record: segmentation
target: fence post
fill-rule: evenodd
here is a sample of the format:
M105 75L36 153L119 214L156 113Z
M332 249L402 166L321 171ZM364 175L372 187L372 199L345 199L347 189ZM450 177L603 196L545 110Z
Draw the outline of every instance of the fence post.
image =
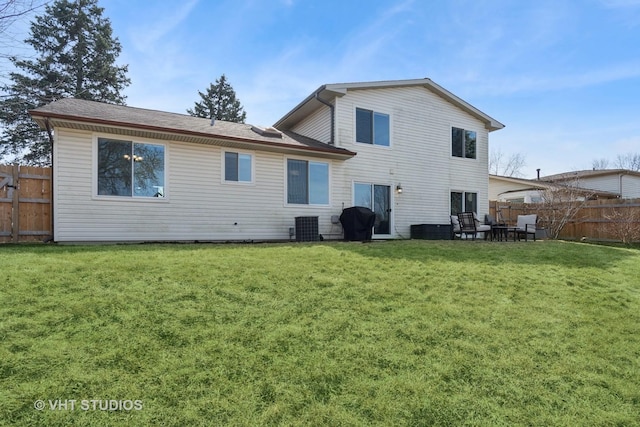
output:
M12 242L16 243L19 242L20 219L19 208L19 164L13 164L12 174L13 186L12 209Z

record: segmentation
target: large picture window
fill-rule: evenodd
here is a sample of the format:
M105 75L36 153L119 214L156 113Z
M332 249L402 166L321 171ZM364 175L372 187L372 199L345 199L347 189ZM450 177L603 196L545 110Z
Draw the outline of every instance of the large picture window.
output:
M451 192L451 215L456 215L461 212L473 212L477 213L477 193L469 192Z
M389 115L359 108L356 108L356 142L364 143L383 146L390 146L390 122Z
M454 127L452 129L452 156L475 159L476 157L476 132Z
M140 143L102 138L98 138L97 195L132 197L165 197L165 147L161 145Z
M322 162L316 162L292 159L287 159L287 203L294 204L329 205L329 164Z
M252 182L252 155L248 154L233 152L225 152L225 181L234 182Z

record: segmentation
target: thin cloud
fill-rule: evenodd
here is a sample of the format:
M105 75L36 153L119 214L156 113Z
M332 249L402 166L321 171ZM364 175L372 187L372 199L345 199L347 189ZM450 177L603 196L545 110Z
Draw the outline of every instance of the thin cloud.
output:
M381 55L387 53L390 49L394 49L393 42L402 34L406 27L413 25L409 17L403 21L401 15L411 11L414 1L408 0L396 4L383 12L369 24L362 27L348 35L341 45L342 51L336 67L335 75L347 76L346 80L353 80L353 76L357 76L365 70L373 68L368 65L379 61Z
M161 39L187 19L199 0L192 0L181 4L176 10L166 11L162 14L163 19L158 20L147 26L142 25L132 36L132 40L137 51L144 51L151 48Z
M482 95L510 95L522 93L538 93L591 87L620 81L640 78L640 61L622 64L612 65L605 68L589 70L579 73L570 73L549 75L531 74L512 77L506 75L494 76L484 80L476 76L477 80L464 82L463 86L469 85L467 92L475 96Z
M629 152L640 152L640 136L634 136L636 137L623 138L616 141L612 144L616 152L622 153Z
M278 55L266 59L253 70L253 78L248 78L234 86L239 89L245 89L241 100L248 115L248 121L257 124L270 124L274 122L322 84L369 78L364 75L380 67L375 66L381 54L389 50L395 38L403 29L403 25L393 20L411 10L414 0L402 1L385 10L368 24L346 35L342 42L332 50L319 54L318 41L312 38L299 39L283 48ZM314 56L309 56L309 52L315 52Z

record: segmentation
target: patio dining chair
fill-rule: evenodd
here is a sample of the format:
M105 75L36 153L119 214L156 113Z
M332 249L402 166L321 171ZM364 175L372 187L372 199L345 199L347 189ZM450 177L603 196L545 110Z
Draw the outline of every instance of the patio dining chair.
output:
M480 224L480 221L476 218L475 213L471 212L465 212L461 213L458 213L458 218L460 230L461 238L463 234L467 236L471 235L474 241L477 235L480 232L484 233L485 241L488 234L491 230L491 225Z

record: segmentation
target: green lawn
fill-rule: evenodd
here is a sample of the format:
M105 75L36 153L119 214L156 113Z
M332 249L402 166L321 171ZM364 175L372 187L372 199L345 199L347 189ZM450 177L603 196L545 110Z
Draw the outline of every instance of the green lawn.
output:
M221 245L40 246L0 245L0 425L173 425L324 425L437 426L441 425L624 426L640 425L640 250L551 241L524 243L395 241L365 244L354 243ZM52 410L58 399L67 402L67 409ZM115 405L118 410L101 410L99 405Z

